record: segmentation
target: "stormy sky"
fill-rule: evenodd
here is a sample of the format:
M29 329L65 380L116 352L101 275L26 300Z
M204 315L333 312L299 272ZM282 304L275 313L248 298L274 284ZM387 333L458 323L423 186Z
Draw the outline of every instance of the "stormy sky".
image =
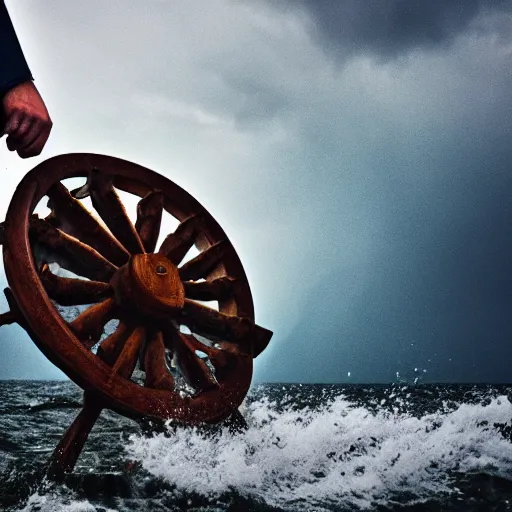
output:
M164 174L194 195L219 221L237 249L251 283L258 322L276 332L270 346L256 361L256 381L349 382L391 382L399 375L411 379L416 367L425 381L512 382L512 330L512 3L498 0L254 0L122 1L6 0L37 85L46 101L55 125L49 142L42 156L24 161L0 147L0 169L3 173L0 199L2 219L18 180L38 162L56 154L78 151L105 153L137 162ZM2 327L0 334L0 378L61 378L19 327Z

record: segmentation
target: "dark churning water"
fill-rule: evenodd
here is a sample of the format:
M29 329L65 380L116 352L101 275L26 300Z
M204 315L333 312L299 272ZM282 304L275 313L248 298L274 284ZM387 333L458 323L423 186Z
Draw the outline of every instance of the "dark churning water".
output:
M249 428L237 433L221 427L206 432L191 428L164 428L158 433L144 434L136 423L105 410L92 432L75 471L63 484L52 484L44 478L45 466L55 445L81 406L81 391L69 382L0 381L0 509L8 511L214 511L399 511L512 511L512 386L458 385L301 385L263 385L253 388L242 409Z

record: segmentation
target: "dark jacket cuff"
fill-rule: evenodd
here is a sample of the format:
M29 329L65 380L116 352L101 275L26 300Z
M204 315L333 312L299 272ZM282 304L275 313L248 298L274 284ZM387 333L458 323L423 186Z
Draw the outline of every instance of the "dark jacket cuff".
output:
M0 0L0 95L4 94L13 87L23 82L33 79L29 68L24 56L4 2Z

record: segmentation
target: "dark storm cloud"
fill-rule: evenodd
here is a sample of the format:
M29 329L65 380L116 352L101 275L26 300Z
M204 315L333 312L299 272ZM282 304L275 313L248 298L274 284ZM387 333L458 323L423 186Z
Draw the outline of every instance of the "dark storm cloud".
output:
M314 23L314 33L327 49L342 59L351 54L370 53L384 59L392 58L415 49L426 49L448 45L462 32L467 30L479 15L512 11L512 3L505 0L318 0L291 0L286 3L286 8L295 10L299 5L310 15ZM282 8L283 2L272 2Z
M379 158L380 174L375 176L377 194L370 196L367 205L361 204L362 213L374 218L379 215L385 219L374 239L376 258L363 277L355 260L351 265L334 264L309 290L300 318L287 341L276 346L274 357L287 363L275 374L268 374L269 379L332 382L343 380L385 382L395 379L396 371L405 376L417 368L426 381L462 381L507 382L511 381L512 335L512 156L508 136L512 127L512 111L510 103L502 103L503 112L493 114L494 124L475 122L458 133L447 134L446 146L437 141L433 145L434 158L413 161L410 169L389 153ZM439 168L430 185L417 178L417 186L408 187L404 178L414 173L427 174ZM339 230L343 231L346 220L339 218ZM331 233L335 227L329 222L326 227ZM296 378L297 368L301 368L300 379Z

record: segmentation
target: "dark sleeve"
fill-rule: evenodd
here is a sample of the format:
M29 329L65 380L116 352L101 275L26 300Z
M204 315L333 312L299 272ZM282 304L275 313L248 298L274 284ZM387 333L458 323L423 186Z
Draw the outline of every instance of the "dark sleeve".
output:
M6 8L4 1L0 0L0 97L13 87L21 83L32 79L31 73L24 56L13 26Z

